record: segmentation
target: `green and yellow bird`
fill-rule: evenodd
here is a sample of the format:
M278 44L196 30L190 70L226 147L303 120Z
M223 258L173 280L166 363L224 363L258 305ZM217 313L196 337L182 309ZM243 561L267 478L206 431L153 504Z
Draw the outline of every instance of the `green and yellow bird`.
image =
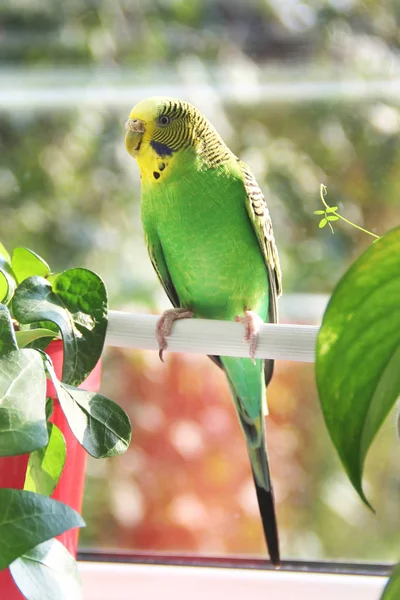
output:
M174 320L192 316L209 319L238 320L245 324L245 337L250 343L250 358L226 357L210 357L225 371L247 444L264 532L272 564L280 565L279 544L272 486L265 443L266 388L273 374L273 360L254 359L259 322L277 322L277 298L281 292L281 274L271 221L265 199L250 169L231 152L209 121L192 105L184 101L165 97L152 97L139 102L133 109L126 124L126 148L139 164L142 185L141 214L146 243L153 266L174 308L165 312L158 322L157 331L161 357Z

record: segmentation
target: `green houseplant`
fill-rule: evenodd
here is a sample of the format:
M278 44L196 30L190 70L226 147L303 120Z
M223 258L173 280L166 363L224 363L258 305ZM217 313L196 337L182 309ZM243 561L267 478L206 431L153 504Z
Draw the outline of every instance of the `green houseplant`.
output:
M350 481L364 503L372 509L362 487L362 477L366 456L375 436L400 394L400 226L379 237L374 234L375 242L355 261L337 284L324 315L317 342L316 353L316 379L322 412L329 434ZM356 226L337 213L338 207L329 207L324 200L326 188L321 185L321 199L325 208L314 212L321 217L319 228L329 225L340 218L351 225ZM382 597L386 600L400 598L400 568L396 566ZM368 234L365 229L355 226Z
M26 472L23 490L0 486L0 570L9 569L19 589L27 600L47 598L58 600L81 597L81 587L74 558L55 537L70 529L83 526L84 522L78 513L66 504L50 497L62 474L67 453L64 435L50 419L56 408L64 414L73 435L86 452L97 458L113 456L123 453L130 443L131 431L128 417L118 405L98 393L77 388L97 365L103 348L107 324L107 294L104 284L98 275L86 269L71 269L59 274L52 274L46 262L27 248L16 248L10 256L0 244L0 457L25 457ZM47 348L50 341L62 337L63 359L62 375L58 378ZM48 398L46 380L51 382L56 400ZM6 599L13 600L10 592ZM17 591L15 597L21 597Z

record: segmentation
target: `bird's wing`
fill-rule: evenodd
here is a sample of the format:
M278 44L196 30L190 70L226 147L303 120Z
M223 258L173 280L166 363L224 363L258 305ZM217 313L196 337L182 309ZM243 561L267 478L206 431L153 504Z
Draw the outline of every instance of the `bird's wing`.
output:
M246 193L246 208L260 245L268 272L270 282L274 286L275 296L278 297L282 294L282 279L277 248L274 237L271 219L265 198L255 178L245 163L239 161L243 176L244 185ZM276 322L277 316L270 321Z
M176 308L181 307L180 299L171 278L165 259L160 240L152 238L150 242L150 236L145 235L145 240L151 262L156 273L172 305ZM210 359L221 368L223 369L221 359L217 356L208 355Z
M181 305L178 295L171 278L165 259L161 244L158 240L150 239L149 235L145 237L146 244L151 262L156 273L171 303L175 308L179 308Z
M282 278L277 248L274 237L271 219L265 198L255 178L245 163L239 160L239 164L243 175L243 180L246 193L246 208L258 240L264 259L268 274L269 284L269 303L268 322L276 323L278 319L277 298L282 294ZM267 386L272 376L273 366L273 361L265 361L265 378Z

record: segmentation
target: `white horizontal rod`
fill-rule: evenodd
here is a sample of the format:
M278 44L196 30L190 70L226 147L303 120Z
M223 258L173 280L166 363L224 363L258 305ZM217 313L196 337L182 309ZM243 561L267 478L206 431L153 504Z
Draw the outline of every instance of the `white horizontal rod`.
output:
M249 347L243 338L243 324L229 321L194 319L183 319L174 323L172 333L168 340L168 351L194 353L224 356L237 356L248 357ZM316 337L319 328L315 326L278 324L264 324L260 329L256 353L256 357L301 362L314 362ZM108 328L106 338L106 345L140 349L159 350L155 335L156 324L159 317L155 315L139 314L133 314L125 312L110 311Z
M248 82L245 86L231 83L218 82L211 86L202 83L197 84L181 82L164 82L162 89L165 95L185 98L202 103L206 102L212 92L223 102L248 105L279 103L295 103L311 101L354 101L384 99L398 104L400 92L400 78L384 79L362 79L353 77L341 80L307 81L303 79L292 81L273 81L269 83ZM32 81L26 77L13 77L0 71L0 110L10 110L24 109L44 111L48 110L73 108L77 105L88 107L111 107L128 110L141 98L159 94L160 84L152 85L138 82L134 85L127 85L110 79L109 83L99 82L88 75L88 79L83 83L77 77L74 81L70 76L65 83L60 77L48 84L49 76L39 83Z

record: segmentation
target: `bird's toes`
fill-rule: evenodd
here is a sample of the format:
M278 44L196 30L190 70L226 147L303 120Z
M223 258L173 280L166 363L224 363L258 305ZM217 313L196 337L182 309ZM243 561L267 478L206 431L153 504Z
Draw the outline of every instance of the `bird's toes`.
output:
M157 322L156 327L156 337L159 348L159 357L162 362L164 362L163 355L164 350L167 348L167 343L166 338L170 336L172 331L173 322L180 319L193 317L193 312L185 308L166 309Z
M235 321L242 323L244 326L244 340L249 343L249 354L251 359L255 362L255 356L258 340L258 335L260 327L263 323L262 319L254 312L249 310L244 310L244 316L239 315L235 317Z

